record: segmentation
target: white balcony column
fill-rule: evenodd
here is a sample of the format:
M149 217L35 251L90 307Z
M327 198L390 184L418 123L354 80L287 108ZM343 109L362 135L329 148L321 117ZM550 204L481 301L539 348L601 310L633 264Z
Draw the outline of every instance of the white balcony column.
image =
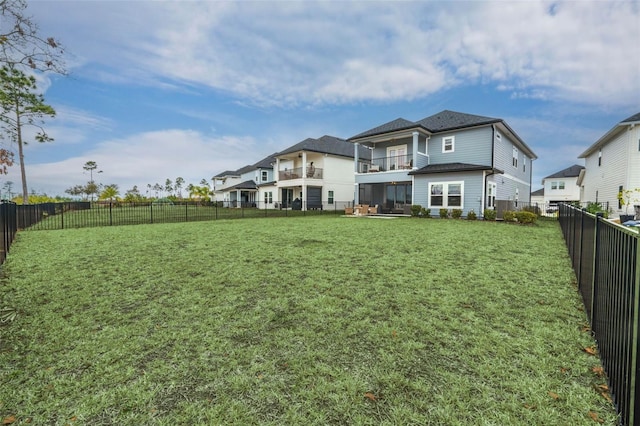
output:
M358 173L359 169L358 171L359 153L359 143L354 143L354 173Z
M418 145L419 143L419 133L417 132L413 132L412 134L413 138L412 151L412 158L411 162L412 166L412 169L416 169L417 167Z
M305 151L303 151L302 154L302 164L301 168L302 186L302 210L307 210L306 202L307 194L307 186L306 182L307 174L307 156Z
M276 158L275 169L274 176L274 180L276 183L276 187L278 182L280 178L280 159L278 158Z

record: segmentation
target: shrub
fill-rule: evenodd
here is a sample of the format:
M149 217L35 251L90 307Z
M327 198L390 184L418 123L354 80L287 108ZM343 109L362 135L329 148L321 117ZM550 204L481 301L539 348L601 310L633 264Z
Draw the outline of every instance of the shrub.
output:
M494 210L484 210L484 220L494 221L496 218L496 211Z
M603 213L604 218L608 218L608 211L604 210L604 209L601 203L597 202L589 202L587 205L586 210L587 212L592 214Z
M470 210L467 215L467 220L477 220L477 216L474 210Z
M416 205L411 205L411 216L414 217L419 217L422 210L422 206L420 205L414 204Z
M451 213L452 218L457 219L461 218L462 214L462 210L460 209L453 209Z
M439 211L440 218L444 219L449 217L449 211L447 209L443 208L442 207Z
M516 212L510 211L506 211L503 213L503 217L504 221L509 222L514 222L516 218L515 213Z
M540 210L538 206L536 205L530 205L522 208L523 211L530 212L537 215L540 215Z
M537 215L534 213L527 211L522 210L524 211L515 212L515 216L519 223L526 224L532 224L536 223L537 219Z
M429 218L431 215L431 209L422 208L421 211L422 217L427 218Z

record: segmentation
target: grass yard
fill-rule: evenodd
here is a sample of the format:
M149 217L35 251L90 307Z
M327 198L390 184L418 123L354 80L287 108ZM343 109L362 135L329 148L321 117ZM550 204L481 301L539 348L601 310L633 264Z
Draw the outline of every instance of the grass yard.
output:
M597 372L600 361L585 350L595 343L584 329L586 321L558 223L543 221L534 227L498 223L427 219L379 219L318 216L299 218L270 218L20 233L2 270L0 304L17 308L17 318L0 326L0 421L13 424L302 425L539 425L616 424L615 412L599 387L606 382Z

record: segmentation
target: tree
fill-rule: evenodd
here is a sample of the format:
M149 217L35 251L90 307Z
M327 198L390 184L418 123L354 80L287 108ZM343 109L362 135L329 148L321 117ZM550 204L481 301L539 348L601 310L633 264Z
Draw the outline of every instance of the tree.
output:
M210 201L209 190L208 186L198 186L190 184L188 187L190 199L197 199L200 203Z
M8 194L9 195L8 198L10 201L13 197L12 192L12 188L14 183L11 181L6 181L3 187L4 189Z
M119 193L118 185L116 184L109 184L111 185L106 185L100 194L99 198L103 200L107 200L112 201L118 197Z
M80 196L84 194L85 194L85 187L82 185L76 185L72 187L65 190L65 193L67 193L72 196Z
M88 200L89 196L91 196L91 200L93 200L93 195L97 195L100 191L100 189L98 185L91 181L86 184L83 188L83 193L86 194Z
M0 174L8 174L8 167L9 167L13 166L14 162L13 163L14 157L14 153L6 149L2 148L1 150L0 148Z
M142 200L142 196L139 191L137 186L135 185L130 189L126 191L124 199L127 202L133 202L140 201Z
M181 200L182 196L181 190L185 182L183 178L182 177L178 177L175 179L175 183L174 188L176 192L176 194Z
M20 70L4 66L0 70L0 106L1 110L0 121L3 130L10 140L17 144L22 181L23 203L28 204L28 190L27 186L23 147L27 142L23 138L23 128L28 125L38 129L34 139L39 142L54 141L47 133L42 126L46 116L55 117L55 111L52 107L44 103L44 96L33 92L37 89L35 77L26 75Z
M165 182L165 186L164 188L167 194L167 195L171 195L173 191L173 183L168 177Z
M25 13L27 8L26 0L0 0L0 65L12 68L21 66L42 71L51 71L61 74L66 74L65 65L63 58L64 50L60 43L52 37L46 37L39 34L38 27Z

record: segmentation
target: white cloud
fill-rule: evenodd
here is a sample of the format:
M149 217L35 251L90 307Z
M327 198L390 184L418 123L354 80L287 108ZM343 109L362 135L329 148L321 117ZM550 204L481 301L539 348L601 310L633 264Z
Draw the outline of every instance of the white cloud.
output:
M640 89L640 46L634 36L640 15L637 2L596 2L503 1L499 2L340 3L242 2L76 2L47 7L53 15L42 19L73 19L67 44L80 55L93 73L99 67L101 77L169 87L176 82L202 84L230 92L243 99L262 104L292 105L322 103L401 100L424 96L455 84L483 83L495 85L514 92L514 96L541 97L579 102L629 105L636 102Z
M257 145L253 138L229 136L214 138L205 136L198 132L185 130L166 130L132 135L125 138L106 141L98 144L91 150L61 161L36 164L27 164L27 179L30 189L51 195L63 195L66 188L89 181L89 176L82 168L87 161L95 161L103 172L99 175L94 174L94 181L106 184L117 183L122 194L136 184L140 190L145 190L147 184L164 183L167 178L173 180L180 175L188 183L198 184L202 178L210 179L214 174L226 169L236 169L244 165L247 152L258 153L270 148ZM19 173L15 165L10 175L17 177Z

